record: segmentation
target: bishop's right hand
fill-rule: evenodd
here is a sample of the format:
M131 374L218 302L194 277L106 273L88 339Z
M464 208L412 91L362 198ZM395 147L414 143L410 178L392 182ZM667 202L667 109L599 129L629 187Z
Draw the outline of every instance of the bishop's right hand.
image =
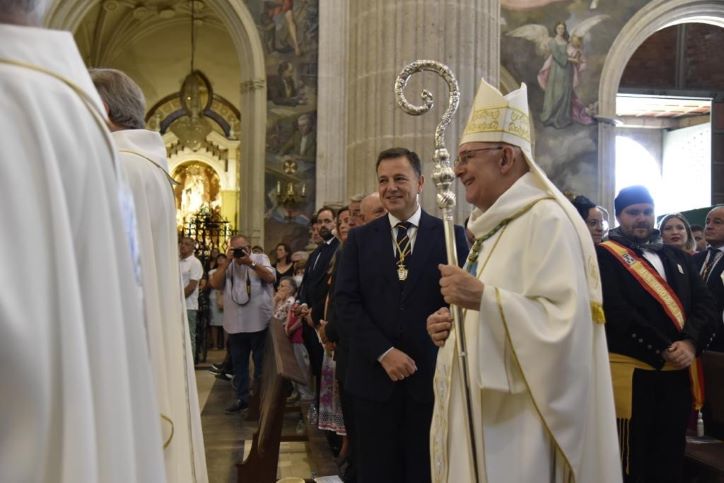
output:
M449 336L453 321L452 315L448 308L444 307L439 309L428 317L427 322L427 330L434 344L439 347L443 347Z

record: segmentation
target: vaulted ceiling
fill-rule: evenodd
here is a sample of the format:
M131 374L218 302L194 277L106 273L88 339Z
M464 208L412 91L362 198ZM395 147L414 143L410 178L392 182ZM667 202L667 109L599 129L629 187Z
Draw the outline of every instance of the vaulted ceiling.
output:
M160 99L179 90L183 80L190 71L191 55L191 2L183 0L105 0L91 9L75 32L76 41L87 65L91 67L113 67L124 71L140 85L146 95L149 108ZM237 105L239 100L240 62L230 37L216 13L201 1L195 0L193 4L195 23L196 46L195 51L195 68L203 71L210 80L215 92Z

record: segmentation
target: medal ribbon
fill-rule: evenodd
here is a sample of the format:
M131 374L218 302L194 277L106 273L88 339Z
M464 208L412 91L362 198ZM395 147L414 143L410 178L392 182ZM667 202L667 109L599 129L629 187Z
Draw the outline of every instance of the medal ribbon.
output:
M395 247L396 263L398 271L398 278L403 282L407 277L407 270L405 266L405 259L411 252L411 245L407 230L412 224L409 222L400 222L396 225L397 231L397 236L395 240Z

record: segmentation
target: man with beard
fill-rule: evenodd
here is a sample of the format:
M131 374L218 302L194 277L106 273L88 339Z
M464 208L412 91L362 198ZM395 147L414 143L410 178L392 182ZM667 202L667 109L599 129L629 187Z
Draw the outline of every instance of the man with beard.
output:
M679 249L654 242L658 234L654 229L654 201L644 186L633 186L621 190L615 200L615 213L620 226L609 233L609 240L596 247L601 275L606 328L620 442L624 482L654 481L660 483L682 481L686 428L692 408L699 409L703 400L697 356L710 342L715 315L713 302L689 256Z
M339 241L332 232L336 225L336 215L333 209L325 206L319 209L316 215L316 220L318 227L318 234L322 241L319 245L308 257L299 297L300 302L307 305L300 315L304 318L307 310L311 310L311 315L314 326L318 327L324 311L324 306L329 287L328 282L330 263L339 246ZM323 350L314 328L303 324L303 336L305 345L309 354L312 373L316 376L318 387L323 357Z

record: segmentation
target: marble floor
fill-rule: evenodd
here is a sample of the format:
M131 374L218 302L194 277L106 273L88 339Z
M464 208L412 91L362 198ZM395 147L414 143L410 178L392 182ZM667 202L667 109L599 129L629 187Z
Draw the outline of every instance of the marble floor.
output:
M224 355L224 351L209 351L207 362L197 365L196 376L201 410L207 465L210 483L237 483L236 470L236 463L241 462L249 452L256 423L244 421L243 417L238 414L228 415L224 413L224 408L230 404L234 397L230 382L215 378L208 370L212 362L222 362ZM313 474L308 442L281 442L277 478L300 478L311 481L318 475ZM290 411L285 414L282 434L296 434L302 413Z

